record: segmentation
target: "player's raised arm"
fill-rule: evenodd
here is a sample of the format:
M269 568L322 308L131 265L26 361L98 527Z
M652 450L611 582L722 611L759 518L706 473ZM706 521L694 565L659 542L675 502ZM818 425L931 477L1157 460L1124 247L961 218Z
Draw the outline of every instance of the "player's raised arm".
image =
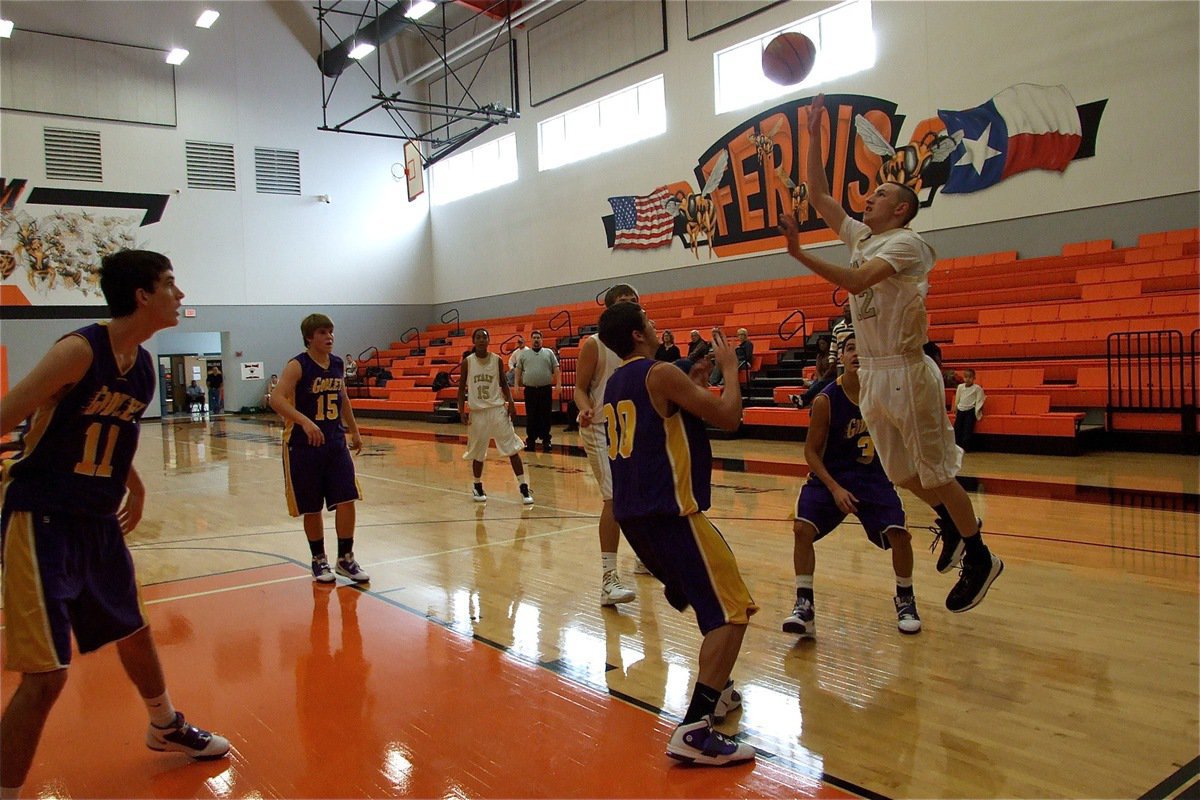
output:
M808 144L806 156L806 172L807 198L822 219L834 233L838 234L847 215L841 205L831 194L821 154L822 127L828 115L824 105L824 94L818 94L810 106L807 125L808 129Z
M92 363L93 356L91 346L81 336L69 335L55 343L30 373L8 392L0 402L0 435L7 434L41 407L49 402L66 387L73 385L83 378Z
M651 369L647 376L647 386L658 410L665 416L669 415L668 403L672 403L707 422L727 431L736 430L742 421L742 401L740 387L736 381L727 381L722 394L718 397L693 383L682 371L664 363ZM724 374L736 374L737 366L735 351L719 331L713 331L713 351ZM665 401L660 408L659 401Z

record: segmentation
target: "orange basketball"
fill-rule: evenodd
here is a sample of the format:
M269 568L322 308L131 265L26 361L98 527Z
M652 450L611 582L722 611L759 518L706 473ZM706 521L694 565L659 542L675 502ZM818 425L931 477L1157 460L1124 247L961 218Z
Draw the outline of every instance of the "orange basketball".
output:
M762 67L764 75L773 82L783 85L793 85L802 82L809 74L815 62L816 49L809 37L797 32L786 32L777 36L768 43L762 54Z

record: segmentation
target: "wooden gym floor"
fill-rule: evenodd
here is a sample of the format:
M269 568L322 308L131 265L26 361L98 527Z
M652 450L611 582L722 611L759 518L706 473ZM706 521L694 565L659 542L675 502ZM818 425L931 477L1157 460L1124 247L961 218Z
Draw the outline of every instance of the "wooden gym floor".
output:
M942 606L954 576L936 574L925 531L933 512L906 496L917 561L914 579L925 630L907 638L895 630L890 563L851 521L817 546L817 639L802 642L778 629L793 600L789 517L803 469L801 444L736 440L713 443L725 468L715 472L711 518L726 535L759 605L735 671L746 702L723 726L761 749L758 763L724 769L688 768L664 757L665 741L688 703L699 640L692 617L672 611L649 576L635 576L627 545L621 555L622 575L640 593L636 602L605 610L598 605L597 491L573 435L556 431L556 452L523 455L537 505L523 508L506 461L493 454L485 469L486 506L471 503L462 427L363 420L373 434L356 463L366 498L358 507L357 556L373 577L368 589L314 586L299 521L287 517L282 491L279 428L265 419L225 418L146 424L137 463L150 491L145 519L130 540L175 703L195 722L228 735L235 748L229 760L200 764L144 748L145 714L112 649L77 659L33 766L25 794L45 798L120 797L1173 797L1195 792L1199 757L1197 461L1187 457L1120 453L1068 458L969 454L964 471L993 546L1007 567L981 607L957 616ZM18 676L5 672L0 689L6 703Z

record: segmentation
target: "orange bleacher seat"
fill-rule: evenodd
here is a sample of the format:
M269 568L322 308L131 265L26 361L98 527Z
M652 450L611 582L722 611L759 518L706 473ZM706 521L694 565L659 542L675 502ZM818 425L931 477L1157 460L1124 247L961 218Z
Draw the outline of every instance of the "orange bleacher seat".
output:
M1037 368L1029 368L1015 369L1011 370L1011 380L1009 385L1015 387L1022 387L1039 386L1044 383L1044 370Z
M981 368L976 371L976 382L987 389L995 388L999 388L1011 386L1012 369L991 369Z
M1193 275L1200 271L1200 259L1193 255L1187 258L1173 259L1167 261L1161 262L1162 265L1158 275L1153 277L1161 277L1179 275Z
M1062 304L1053 303L1037 306L1029 307L1029 322L1034 323L1054 322L1060 319Z
M1011 415L1013 411L1015 399L1013 395L1000 395L993 397L988 397L985 403L984 410L985 416L992 416Z
M1164 295L1150 298L1150 313L1158 316L1170 314L1196 314L1200 306L1197 295Z
M1081 387L1107 387L1109 383L1108 378L1108 369L1105 365L1100 367L1081 367L1077 370L1076 379L1076 384Z
M1085 301L1094 300L1105 300L1123 298L1130 298L1139 296L1143 290L1143 285L1141 281L1121 281L1117 282L1084 285L1081 289L1081 299Z
M810 419L810 413L808 409L801 410L790 407L752 407L744 409L743 416L743 423L747 425L753 425L779 427L808 427Z
M1013 412L1017 415L1026 415L1033 416L1050 413L1050 397L1047 395L1018 395L1014 397L1014 405Z
M978 329L978 342L980 345L995 344L1001 344L1008 341L1008 333L1009 329L1004 327L989 327ZM955 342L956 344L960 343L956 335Z
M1101 253L1111 251L1113 247L1113 242L1110 238L1109 240L1096 240L1064 245L1062 249L1062 255L1067 256L1071 256Z

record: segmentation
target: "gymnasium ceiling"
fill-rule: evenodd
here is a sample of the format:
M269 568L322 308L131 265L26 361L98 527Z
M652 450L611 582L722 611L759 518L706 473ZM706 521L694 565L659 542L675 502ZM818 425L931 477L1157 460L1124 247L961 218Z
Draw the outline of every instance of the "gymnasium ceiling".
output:
M201 0L116 0L100 2L93 0L9 0L3 3L3 17L13 20L18 28L110 42L163 49L180 46L196 51L201 37L193 24L201 12L210 7L222 12L235 4L227 2L205 2ZM403 80L412 71L437 59L437 53L429 40L436 40L444 16L448 47L494 29L510 9L518 18L540 16L549 11L559 12L576 3L553 0L439 0L439 7L420 20L426 27L425 35L410 27L381 48L393 80ZM368 22L375 14L407 0L322 0L325 9L333 8L342 13L325 15L330 25L319 33L315 0L272 0L266 3L292 37L314 56L313 81L320 80L314 59L319 51L355 31L359 17Z

